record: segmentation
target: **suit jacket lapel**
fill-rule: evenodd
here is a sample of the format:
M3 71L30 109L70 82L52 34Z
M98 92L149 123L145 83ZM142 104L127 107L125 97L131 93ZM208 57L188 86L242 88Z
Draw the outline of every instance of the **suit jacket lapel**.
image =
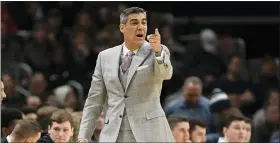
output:
M116 80L116 86L120 89L121 89L122 92L124 92L124 88L121 83L119 75L121 55L123 45L120 45L112 49L114 50L113 52L114 54L110 57L111 59L111 63L110 61L111 65L109 66L112 66L112 74L114 78L115 76Z
M141 46L139 50L133 58L128 72L127 83L125 88L125 92L126 92L128 87L130 83L132 78L140 64L144 61L150 52L149 48L149 44L146 40L142 46Z

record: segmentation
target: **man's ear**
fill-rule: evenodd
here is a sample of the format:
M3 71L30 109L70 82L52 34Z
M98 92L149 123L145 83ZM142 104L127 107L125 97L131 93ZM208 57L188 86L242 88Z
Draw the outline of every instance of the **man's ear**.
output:
M71 131L71 138L74 134L74 128L72 126Z
M32 143L32 138L29 138L25 140L25 143Z
M50 131L51 127L52 126L48 125L48 133Z
M124 24L120 24L119 26L120 30L120 32L124 34L124 27L125 25Z
M223 133L225 137L226 131L227 133L227 128L225 127L223 127Z

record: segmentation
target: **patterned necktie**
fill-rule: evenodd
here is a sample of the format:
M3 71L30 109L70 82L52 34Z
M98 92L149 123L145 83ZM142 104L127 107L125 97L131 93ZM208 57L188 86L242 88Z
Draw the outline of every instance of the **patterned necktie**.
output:
M129 51L126 55L123 62L121 66L122 68L123 73L126 73L130 66L132 59L132 58L135 54L133 51Z

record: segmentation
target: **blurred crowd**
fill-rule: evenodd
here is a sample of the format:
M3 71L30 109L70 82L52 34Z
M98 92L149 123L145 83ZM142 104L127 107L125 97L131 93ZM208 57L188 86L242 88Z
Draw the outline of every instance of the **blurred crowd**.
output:
M1 76L6 96L2 103L1 130L3 138L11 135L16 125L16 121L20 119L36 119L42 127L43 132L40 137L39 142L61 142L76 141L84 103L89 89L98 53L103 50L121 44L123 40L119 28L119 14L128 7L123 4L110 5L105 3L85 2L54 2L50 3L38 2L1 2ZM161 35L162 44L168 46L171 53L171 60L174 70L172 79L164 82L162 90L161 101L175 138L179 142L186 138L193 142L217 142L220 136L224 136L227 140L238 141L239 135L236 130L243 124L245 128L242 142L263 143L271 143L279 138L279 106L280 88L278 72L279 72L279 60L268 56L262 57L257 61L249 62L244 53L244 40L236 40L232 37L221 37L211 29L203 29L199 31L196 37L185 43L178 40L174 27L174 17L171 13L148 12L149 30L158 27ZM97 142L99 134L104 123L104 112L100 117L92 140ZM63 134L59 135L60 130L64 130ZM187 134L181 128L187 129ZM233 121L238 121L234 126Z

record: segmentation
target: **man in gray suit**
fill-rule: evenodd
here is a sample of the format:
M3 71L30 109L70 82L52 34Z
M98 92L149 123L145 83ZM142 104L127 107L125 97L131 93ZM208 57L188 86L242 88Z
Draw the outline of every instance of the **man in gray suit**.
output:
M170 53L167 47L160 44L160 34L156 28L155 33L148 36L149 42L145 41L147 26L146 12L142 8L132 7L123 11L120 16L120 30L124 36L124 44L110 48L99 53L94 73L92 77L91 87L85 105L78 138L80 142L88 142L92 135L96 126L96 121L101 113L104 105L105 121L105 125L101 132L99 142L174 142L173 136L165 115L160 103L160 97L163 80L169 80L172 76L173 69L170 60Z

